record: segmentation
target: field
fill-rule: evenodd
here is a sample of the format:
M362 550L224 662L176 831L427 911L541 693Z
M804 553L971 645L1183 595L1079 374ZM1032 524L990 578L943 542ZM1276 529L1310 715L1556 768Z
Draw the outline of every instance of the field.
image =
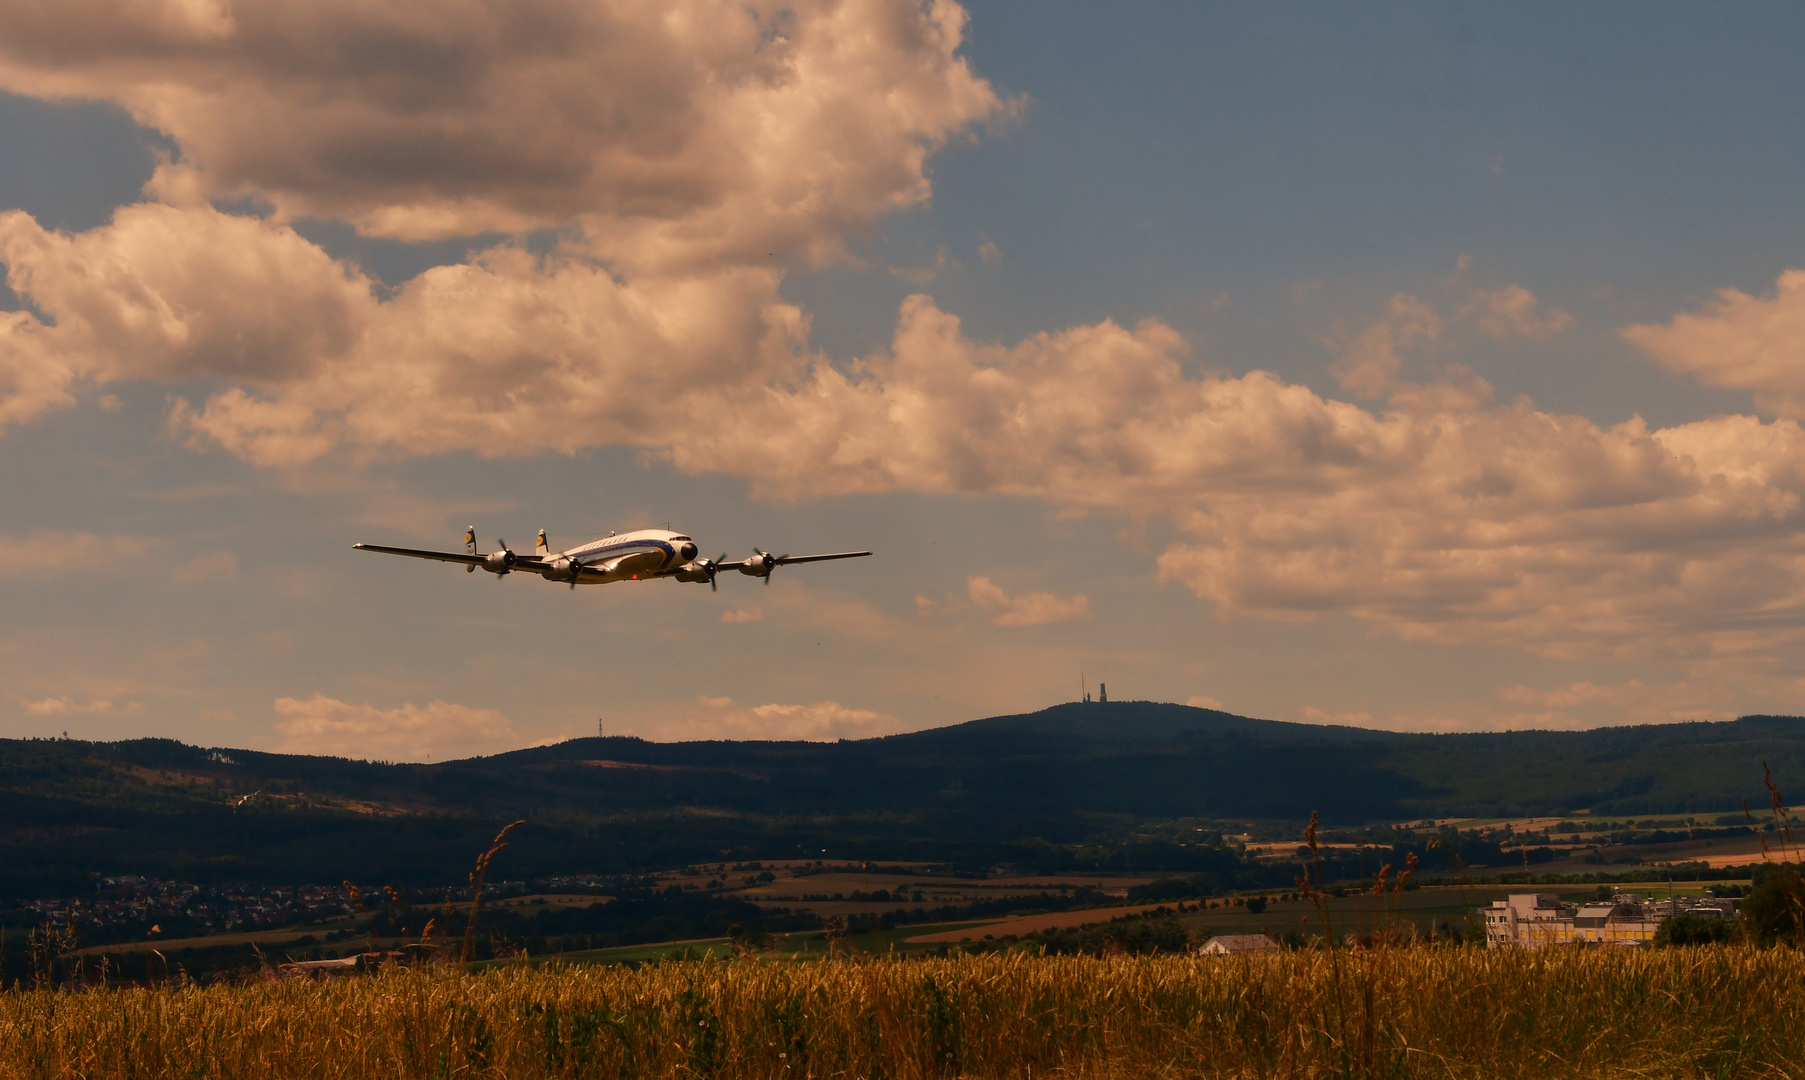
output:
M337 1079L370 1077L958 1077L1731 1077L1792 1076L1805 1056L1805 957L1793 950L1734 947L1613 952L1550 949L1541 953L1442 947L1278 954L1259 958L1047 958L1013 954L937 959L684 962L642 966L508 965L476 973L430 967L327 982L292 980L228 986L54 992L22 991L0 995L0 1074L8 1077Z
M712 880L724 885L726 894L736 895L767 908L785 907L828 915L867 914L900 906L943 906L1088 888L1123 897L1129 888L1152 881L1149 875L1083 875L995 873L982 877L954 877L932 873L927 863L873 862L867 871L855 865L822 869L805 863L775 862L762 864L775 875L771 882L759 882L742 872L659 874L661 884L704 887ZM882 890L892 898L885 900L858 899Z

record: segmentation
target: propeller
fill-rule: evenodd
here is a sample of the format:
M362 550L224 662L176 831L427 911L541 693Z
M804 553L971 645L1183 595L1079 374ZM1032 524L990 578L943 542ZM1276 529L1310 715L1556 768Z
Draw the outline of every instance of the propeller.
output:
M764 580L764 584L768 587L771 575L776 566L781 565L788 559L789 555L776 556L755 547L754 552L756 557L753 561L760 566L759 574Z
M517 557L506 544L505 538L498 538L500 550L492 553L484 558L484 568L496 574L498 578L510 572L517 561Z
M711 592L718 592L718 586L716 580L719 564L726 559L727 553L723 551L717 560L706 561L706 570L708 581L711 587Z
M569 586L570 590L574 592L579 580L582 568L582 563L574 558L567 561L570 563L570 582Z

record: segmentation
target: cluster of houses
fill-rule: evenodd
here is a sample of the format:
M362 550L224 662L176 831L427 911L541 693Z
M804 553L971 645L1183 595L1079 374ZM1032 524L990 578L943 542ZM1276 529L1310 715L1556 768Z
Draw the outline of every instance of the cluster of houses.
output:
M0 911L8 921L31 922L75 916L84 927L104 930L102 937L117 937L120 933L141 934L153 924L170 934L253 929L328 919L359 912L357 900L344 885L302 885L298 886L208 885L136 875L91 876L91 886L80 895L9 902L0 900ZM593 889L607 880L593 875L579 875L534 882L540 889ZM415 901L432 905L443 899L469 900L471 886L461 885L425 892ZM528 892L528 882L488 881L485 897L516 895ZM380 885L360 887L359 894L367 906L381 907L384 895Z
M355 911L349 891L340 886L259 887L241 886L205 887L191 882L165 881L131 874L97 879L93 892L74 898L48 898L20 902L17 909L35 918L58 918L72 907L83 923L100 927L149 925L159 923L226 929L273 925L295 920L325 917Z
M1554 893L1515 893L1482 909L1488 946L1534 948L1558 944L1637 946L1651 944L1662 922L1675 915L1688 914L1731 922L1739 916L1733 899L1689 896L1649 899L1642 894L1618 892L1609 899L1586 903L1563 901ZM1195 951L1202 955L1228 955L1279 951L1280 944L1264 933L1213 936Z
M1495 902L1482 911L1489 947L1515 946L1532 949L1555 944L1585 944L1637 946L1652 942L1661 923L1670 916L1686 913L1733 922L1737 915L1734 899L1681 896L1652 900L1637 893L1615 893L1610 900L1579 904L1563 901L1553 893L1520 893Z

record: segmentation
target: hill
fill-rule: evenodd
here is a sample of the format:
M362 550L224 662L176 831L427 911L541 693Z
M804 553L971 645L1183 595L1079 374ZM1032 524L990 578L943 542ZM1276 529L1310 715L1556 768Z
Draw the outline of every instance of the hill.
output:
M1175 839L1213 822L1300 821L1319 810L1326 822L1361 823L1436 817L1496 817L1588 808L1599 814L1719 813L1768 801L1760 780L1765 759L1785 792L1805 782L1805 719L1785 717L1594 730L1434 735L1283 723L1149 701L1075 704L891 737L830 743L720 741L664 744L623 737L588 738L469 760L430 764L390 764L197 747L156 739L106 743L0 740L0 856L10 868L0 888L18 896L78 880L91 871L152 873L196 880L335 880L374 872L407 879L456 880L501 821L530 819L509 857L517 875L613 871L702 860L811 856L933 859L944 862L1034 861L1047 866L1110 858L1180 870L1201 853Z

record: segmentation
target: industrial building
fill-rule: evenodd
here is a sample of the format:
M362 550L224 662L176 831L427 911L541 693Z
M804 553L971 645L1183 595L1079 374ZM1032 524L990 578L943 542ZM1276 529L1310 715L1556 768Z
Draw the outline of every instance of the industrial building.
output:
M1488 947L1514 946L1532 949L1555 944L1582 944L1638 946L1652 941L1661 923L1674 914L1689 913L1732 921L1737 917L1734 900L1681 896L1652 901L1637 893L1616 893L1610 900L1579 904L1563 901L1553 893L1520 893L1492 903L1484 912Z

